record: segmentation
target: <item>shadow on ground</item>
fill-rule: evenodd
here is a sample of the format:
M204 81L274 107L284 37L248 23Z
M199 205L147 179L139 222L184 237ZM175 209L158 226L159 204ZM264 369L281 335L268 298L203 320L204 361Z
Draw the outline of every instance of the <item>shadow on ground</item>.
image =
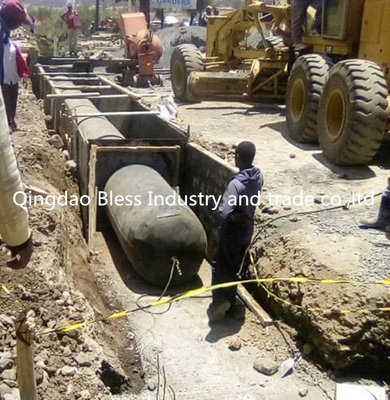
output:
M200 103L191 103L191 106L186 107L187 110L200 110L204 111L221 110L233 111L222 115L251 115L255 114L270 115L279 115L285 118L285 108L279 105L271 104L259 104L247 103L241 102L241 105L237 105L237 103L230 105L225 102L218 104L211 104L204 105ZM188 105L188 103L184 103L181 105Z
M370 165L364 166L366 165L349 167L338 166L328 161L324 156L318 144L305 144L296 142L289 136L286 122L276 121L278 122L271 122L265 125L261 126L261 128L266 127L270 128L281 133L284 139L295 147L305 151L313 151L318 150L318 153L313 154L313 158L330 170L333 173L339 176L339 178L349 180L360 180L369 179L376 176L375 172L369 166L376 166L382 169L390 169L390 140L384 140L376 155L371 162Z

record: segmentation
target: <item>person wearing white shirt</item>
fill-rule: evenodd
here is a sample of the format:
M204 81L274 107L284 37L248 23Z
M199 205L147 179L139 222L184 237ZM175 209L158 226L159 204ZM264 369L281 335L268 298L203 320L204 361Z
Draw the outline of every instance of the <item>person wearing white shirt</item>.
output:
M0 12L0 61L0 76L3 96L6 109L8 122L11 132L17 131L15 119L17 102L18 96L19 82L23 73L19 70L18 59L21 55L15 44L10 39L10 32L24 24L29 25L33 30L34 20L29 17L23 4L20 0L4 0L1 5Z

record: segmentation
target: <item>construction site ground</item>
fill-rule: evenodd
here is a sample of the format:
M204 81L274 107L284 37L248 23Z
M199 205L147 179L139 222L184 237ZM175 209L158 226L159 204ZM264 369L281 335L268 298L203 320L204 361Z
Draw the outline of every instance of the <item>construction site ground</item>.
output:
M299 399L303 395L309 399L326 399L325 391L331 399L334 385L325 372L305 360L300 361L294 373L284 379L270 378L254 370L254 363L279 364L298 350L291 336L294 330L282 324L284 336L274 327L264 328L256 318L245 308L211 329L208 324L206 313L210 298L206 293L204 298L190 299L173 305L169 311L160 315L138 312L125 319L104 323L100 322L68 334L52 333L44 335L38 334L34 347L39 399L148 399L163 398L163 370L166 376L166 399L170 396L168 386L172 387L177 399L249 399ZM98 318L117 310L134 308L139 295L147 293L151 295L140 302L146 304L156 298L160 291L142 282L131 269L116 240L113 231L98 236L95 250L89 251L83 239L79 209L72 207L47 210L38 205L29 208L34 241L34 254L31 262L25 270L12 270L3 266L1 284L9 288L11 294L1 293L1 351L0 398L17 399L15 336L10 317L25 309L35 310L38 333L79 320ZM18 119L19 131L12 136L18 162L25 184L37 187L50 194L77 193L77 184L66 169L66 154L51 144L52 131L47 129L41 105L29 89L23 89L20 97ZM205 261L200 273L203 284L210 285L210 267ZM6 249L2 246L2 261L7 260ZM123 376L128 377L128 383L123 385Z
M162 290L144 283L131 268L113 233L108 231L97 235L94 249L88 249L83 238L79 210L75 207L62 207L47 211L41 206L33 206L29 208L35 249L31 264L24 270L11 270L3 265L0 284L8 287L12 293L1 292L0 332L0 399L18 399L15 371L15 336L11 316L23 309L34 309L39 333L35 342L35 365L40 399L183 399L276 400L305 398L311 400L333 399L336 382L373 383L365 372L341 373L343 345L346 353L371 345L374 355L378 355L381 343L388 348L389 319L383 314L330 314L324 311L302 313L296 308L266 297L259 287L258 298L279 324L265 328L244 306L220 323L208 326L206 310L211 300L209 294L175 303L169 308L151 310L155 315L140 310L123 319L95 323L75 332L42 334L42 331L80 320L99 318L118 310L133 309L157 299ZM261 167L265 180L262 205L257 214L257 228L281 215L327 208L318 200L327 195L341 196L343 203L350 202L352 190L362 194L379 193L384 189L389 169L389 144L385 143L376 160L368 167L342 168L328 164L316 146L301 146L289 140L286 129L284 107L225 102L179 104L178 123L184 127L190 126L191 138L233 165L234 146L242 140L252 140L257 146L256 166ZM354 205L348 210L337 210L303 216L294 215L269 224L252 248L258 276L286 276L303 275L316 278L344 278L366 280L386 278L390 259L389 240L383 232L363 230L358 227L359 217L376 215L376 206ZM67 154L53 137L48 118L42 113L42 105L28 88L21 91L17 119L20 130L11 136L25 185L37 187L51 194L78 193L77 182L67 167ZM388 301L388 290L380 286L308 286L277 284L266 286L283 299L296 304L324 309L336 308L379 307ZM279 205L270 207L267 194L295 196L301 193L316 199L312 206ZM291 374L283 378L276 374L271 377L259 373L254 367L278 366L288 358L302 355ZM148 98L144 101L154 107L170 94L169 82L165 81L165 87L146 90L156 94L156 98ZM210 285L210 266L205 260L200 272L201 284ZM1 259L6 260L6 250L3 244Z

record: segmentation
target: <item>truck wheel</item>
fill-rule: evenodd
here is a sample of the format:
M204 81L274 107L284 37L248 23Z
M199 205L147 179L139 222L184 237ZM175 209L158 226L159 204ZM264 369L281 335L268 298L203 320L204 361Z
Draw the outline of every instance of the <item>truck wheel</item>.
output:
M286 105L286 116L288 129L290 137L298 142L305 143L316 143L318 140L317 121L317 117L321 93L326 81L333 63L331 59L325 56L317 54L308 54L300 57L295 61L288 81Z
M353 165L366 164L373 158L381 144L386 127L386 112L388 92L384 75L380 67L374 62L356 59L338 62L332 69L320 100L319 121L319 139L321 147L326 158L333 163L341 165Z
M175 97L183 101L188 101L187 90L187 80L190 73L194 71L201 71L204 69L202 56L198 48L192 44L183 44L174 48L171 58L170 67L170 72L172 87Z

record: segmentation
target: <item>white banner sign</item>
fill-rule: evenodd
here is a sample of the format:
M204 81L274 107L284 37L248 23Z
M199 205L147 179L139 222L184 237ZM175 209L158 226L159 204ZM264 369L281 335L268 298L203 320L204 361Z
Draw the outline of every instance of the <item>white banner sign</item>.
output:
M197 0L151 0L150 3L150 7L152 8L165 9L173 9L178 8L190 10L188 9L196 9L197 4Z

